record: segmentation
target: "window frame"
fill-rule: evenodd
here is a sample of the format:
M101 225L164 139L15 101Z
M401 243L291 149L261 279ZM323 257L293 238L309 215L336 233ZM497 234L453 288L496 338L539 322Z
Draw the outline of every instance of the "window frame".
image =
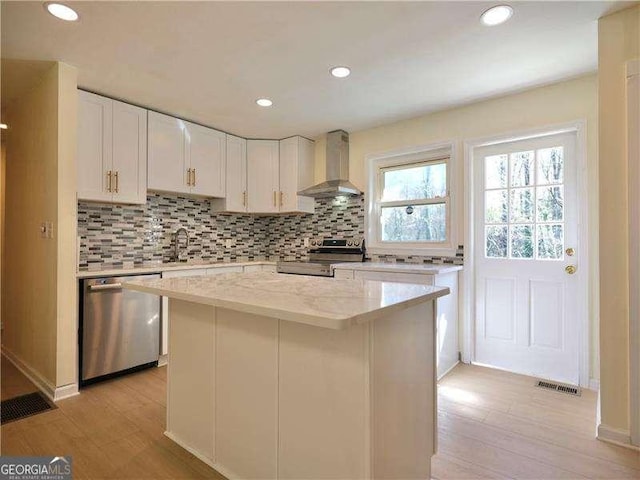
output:
M457 248L457 218L456 203L459 172L457 168L455 142L444 142L440 143L403 149L377 154L370 154L366 156L366 171L368 187L367 204L367 211L365 217L365 237L369 253L376 254L418 255L429 256L455 256ZM445 204L446 238L444 242L401 242L383 241L380 220L383 207L404 206L409 204L414 205ZM382 202L383 187L383 171L388 170L405 168L409 165L430 164L442 164L446 164L446 175L447 195L443 197L435 197L431 199L392 201Z

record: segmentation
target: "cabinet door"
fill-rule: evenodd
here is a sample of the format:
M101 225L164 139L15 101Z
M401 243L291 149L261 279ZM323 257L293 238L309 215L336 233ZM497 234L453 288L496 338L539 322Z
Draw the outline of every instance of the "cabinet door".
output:
M117 101L113 101L113 171L115 177L113 183L113 200L117 202L142 204L146 204L147 174L147 110Z
M184 122L176 118L154 112L148 112L148 189L181 193L190 193L190 188L187 184L187 167L185 163Z
M247 208L247 159L246 154L247 140L227 134L226 139L227 150L226 155L226 210L231 211L244 212Z
M206 127L185 122L186 128L186 160L187 168L191 167L191 193L198 195L214 197L223 197L225 193L225 168L226 134Z
M247 165L248 211L260 213L274 213L279 211L278 203L279 187L279 141L263 140L247 140Z
M279 207L281 212L313 211L315 203L313 199L298 196L297 192L312 185L314 181L314 143L307 139L296 136L280 141L279 196Z
M78 200L111 201L112 194L109 188L109 179L108 174L112 169L112 100L83 91L78 91L78 141L77 182Z

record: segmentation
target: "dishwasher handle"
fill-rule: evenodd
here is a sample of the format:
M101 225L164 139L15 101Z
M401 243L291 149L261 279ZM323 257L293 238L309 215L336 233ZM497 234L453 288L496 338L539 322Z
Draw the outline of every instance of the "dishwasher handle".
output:
M88 287L88 291L97 291L114 290L121 289L122 287L122 283L114 283L110 284L101 284L89 285Z

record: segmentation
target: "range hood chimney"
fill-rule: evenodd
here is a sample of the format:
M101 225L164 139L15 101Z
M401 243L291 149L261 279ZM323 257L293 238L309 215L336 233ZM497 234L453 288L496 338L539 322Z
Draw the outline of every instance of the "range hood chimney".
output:
M326 175L327 181L310 187L298 192L299 195L307 196L317 198L335 197L341 195L359 195L362 193L359 189L349 182L349 134L342 130L335 130L327 134L326 143Z

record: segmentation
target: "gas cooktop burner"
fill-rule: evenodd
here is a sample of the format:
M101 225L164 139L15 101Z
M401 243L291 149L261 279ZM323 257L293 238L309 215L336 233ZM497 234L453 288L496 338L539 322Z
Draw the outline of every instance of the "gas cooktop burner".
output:
M365 246L363 238L318 238L310 240L309 260L283 261L277 263L277 272L282 273L330 277L334 275L331 266L334 264L348 262L363 262L365 254Z

